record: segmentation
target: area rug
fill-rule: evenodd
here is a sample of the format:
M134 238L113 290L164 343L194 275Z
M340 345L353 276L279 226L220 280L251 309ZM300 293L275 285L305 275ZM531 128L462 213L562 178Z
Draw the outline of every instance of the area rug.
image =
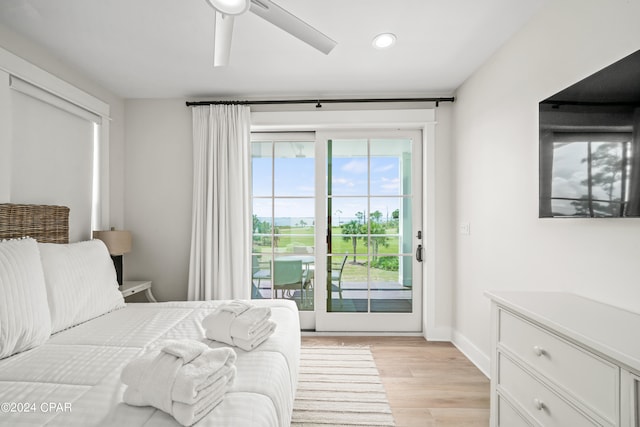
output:
M390 406L370 349L366 347L340 346L302 346L301 363L298 386L292 417L292 426L395 426Z

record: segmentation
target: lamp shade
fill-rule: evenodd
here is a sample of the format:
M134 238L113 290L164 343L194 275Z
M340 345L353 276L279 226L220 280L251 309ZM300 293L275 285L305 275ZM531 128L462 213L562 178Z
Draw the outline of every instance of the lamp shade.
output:
M121 255L130 252L132 247L132 239L130 231L120 230L110 230L108 231L93 231L93 238L101 240L104 242L108 250L111 255Z

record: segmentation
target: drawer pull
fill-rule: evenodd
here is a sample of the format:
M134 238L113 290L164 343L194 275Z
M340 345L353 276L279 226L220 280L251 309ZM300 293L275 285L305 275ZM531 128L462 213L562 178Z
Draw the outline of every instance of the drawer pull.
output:
M545 353L545 351L542 347L535 345L533 348L535 354L540 357L541 356Z
M535 399L533 400L535 408L540 411L544 409L545 407L544 402L537 398L533 398Z

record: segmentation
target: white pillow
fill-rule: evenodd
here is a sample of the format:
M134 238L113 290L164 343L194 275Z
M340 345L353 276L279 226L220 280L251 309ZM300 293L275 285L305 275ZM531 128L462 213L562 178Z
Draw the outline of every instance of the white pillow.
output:
M118 288L116 274L113 262L104 243L100 239L67 244L39 243L51 316L52 333L66 329L114 310L125 306L123 297Z
M51 334L51 324L44 278L37 242L33 239L26 239L0 241L0 359L37 346L45 342Z

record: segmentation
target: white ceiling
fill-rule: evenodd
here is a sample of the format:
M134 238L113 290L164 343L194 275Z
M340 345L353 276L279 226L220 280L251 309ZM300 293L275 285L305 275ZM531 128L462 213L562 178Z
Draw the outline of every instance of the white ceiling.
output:
M1 0L0 5L0 23L43 47L123 98L217 97L280 98L299 96L325 97L356 96L448 96L532 16L545 0L274 0L281 6L337 41L337 46L328 56L319 52L250 12L236 18L229 67L213 68L213 10L205 0ZM388 51L376 50L371 45L372 37L381 32L394 32L398 39L395 47Z

